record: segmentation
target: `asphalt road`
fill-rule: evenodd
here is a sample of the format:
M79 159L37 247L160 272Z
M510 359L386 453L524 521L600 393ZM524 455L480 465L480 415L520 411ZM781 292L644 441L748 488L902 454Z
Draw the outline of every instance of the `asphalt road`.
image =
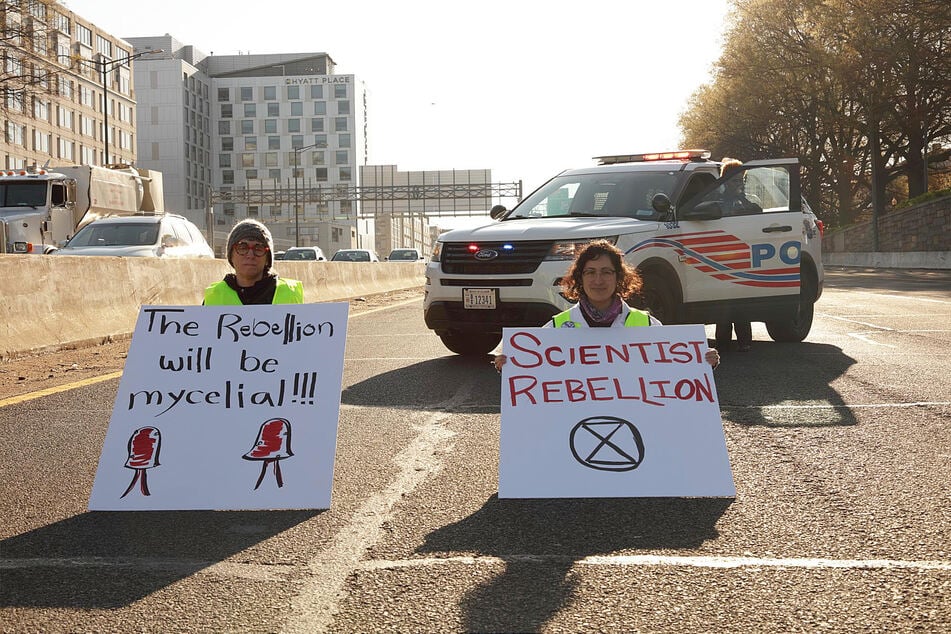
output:
M118 383L113 379L0 407L0 632L452 632L456 631L633 632L950 632L951 618L951 272L830 270L812 332L805 344L774 344L760 324L754 324L754 348L747 354L727 353L715 377L736 490L736 499L620 499L498 500L499 378L484 360L469 360L450 354L423 324L419 299L350 317L331 510L320 511L216 512L86 512L86 507Z

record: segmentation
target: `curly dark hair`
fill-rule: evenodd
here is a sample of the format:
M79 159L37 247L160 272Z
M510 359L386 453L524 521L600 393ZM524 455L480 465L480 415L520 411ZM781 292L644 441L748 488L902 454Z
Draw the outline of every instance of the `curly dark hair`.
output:
M616 293L623 299L629 298L639 292L642 286L642 279L636 270L624 261L622 252L607 240L597 240L589 243L577 254L575 260L561 281L562 290L567 298L573 301L578 301L583 293L583 286L582 273L586 264L590 261L603 255L607 255L618 274L616 280Z

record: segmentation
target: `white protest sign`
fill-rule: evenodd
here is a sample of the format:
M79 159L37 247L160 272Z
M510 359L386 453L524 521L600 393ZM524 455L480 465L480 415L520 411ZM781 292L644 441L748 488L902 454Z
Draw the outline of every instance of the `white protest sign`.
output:
M145 306L140 311L114 405L90 499L89 510L200 510L327 509L330 505L348 311L346 302L291 305L204 306Z
M552 328L504 329L503 352L509 357L503 367L499 477L499 498L694 497L735 497L735 489L723 432L712 369L704 360L707 343L702 325L623 328Z

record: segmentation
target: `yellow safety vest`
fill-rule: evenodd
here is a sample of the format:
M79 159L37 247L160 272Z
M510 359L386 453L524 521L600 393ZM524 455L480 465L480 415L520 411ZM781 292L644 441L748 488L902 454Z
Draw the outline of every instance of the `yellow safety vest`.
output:
M555 328L567 327L572 328L589 327L584 318L580 313L580 309L576 306L570 309L556 315L552 318ZM624 327L650 326L650 321L649 313L637 309L631 308L624 322Z
M206 288L204 292L204 305L241 305L242 303L237 292L224 281L219 281ZM303 287L302 282L292 279L278 278L272 304L303 304Z

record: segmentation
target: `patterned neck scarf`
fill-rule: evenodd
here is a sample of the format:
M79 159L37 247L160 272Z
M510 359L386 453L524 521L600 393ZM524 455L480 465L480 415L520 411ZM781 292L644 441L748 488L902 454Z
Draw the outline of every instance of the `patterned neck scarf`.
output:
M622 301L616 294L612 303L606 310L602 311L593 306L585 295L582 295L578 304L586 318L592 322L604 326L610 326L622 311Z

